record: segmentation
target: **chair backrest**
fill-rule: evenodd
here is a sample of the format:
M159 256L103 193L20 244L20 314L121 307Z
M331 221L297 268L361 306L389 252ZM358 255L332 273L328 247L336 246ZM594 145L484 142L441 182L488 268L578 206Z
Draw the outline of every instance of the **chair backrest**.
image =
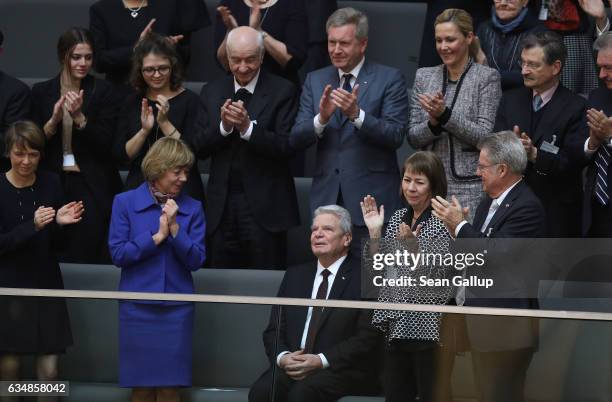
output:
M264 352L261 334L268 322L270 306L235 305L215 303L197 303L195 312L193 355L193 386L238 387L249 387L268 365ZM71 299L68 303L74 340L74 346L70 347L61 362L61 376L72 381L116 383L118 378L118 310L116 301ZM275 296L285 271L202 269L193 274L197 294L210 294L262 296ZM107 265L62 264L62 271L66 288L84 290L117 290L121 269Z

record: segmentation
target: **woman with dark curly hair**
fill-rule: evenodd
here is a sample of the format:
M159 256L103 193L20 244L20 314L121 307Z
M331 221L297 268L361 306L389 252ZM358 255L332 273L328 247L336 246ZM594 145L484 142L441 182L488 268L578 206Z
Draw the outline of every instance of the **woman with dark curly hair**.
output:
M126 99L119 116L117 145L115 151L119 159L125 161L129 166L129 172L126 181L126 189L136 188L144 181L140 168L143 157L149 149L158 139L166 137L179 138L188 143L195 134L197 118L201 109L199 97L191 91L182 87L182 68L174 47L166 38L151 32L134 49L130 82L137 92ZM192 197L202 201L204 196L202 183L197 169L191 169L184 191Z

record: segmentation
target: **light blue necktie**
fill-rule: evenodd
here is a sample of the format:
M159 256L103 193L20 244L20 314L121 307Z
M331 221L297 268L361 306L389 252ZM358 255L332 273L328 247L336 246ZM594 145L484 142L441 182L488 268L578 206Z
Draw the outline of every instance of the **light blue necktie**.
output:
M535 112L539 111L542 107L543 101L541 96L540 95L536 95L533 99L533 109Z

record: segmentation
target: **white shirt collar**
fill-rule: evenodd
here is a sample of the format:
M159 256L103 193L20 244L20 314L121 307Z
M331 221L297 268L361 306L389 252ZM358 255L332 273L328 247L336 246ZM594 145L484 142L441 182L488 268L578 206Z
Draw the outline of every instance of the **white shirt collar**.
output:
M335 278L339 269L342 264L346 258L348 256L344 255L338 259L327 268ZM317 261L317 274L316 272L317 277L322 273L325 268L321 265L320 261Z
M234 77L234 84L235 94L239 89L244 88L252 94L253 94L260 74L261 70L259 70L254 78L245 86L244 87L239 84Z
M522 179L522 178L518 180L504 191L500 196L493 200L493 202L496 202L499 207L501 205L503 201L509 193Z
M342 81L344 73L345 74L351 73L350 74L354 77L352 78L357 79L365 61L365 57L363 57L356 67L355 67L349 72L344 72L343 70L339 69L337 70L339 75L340 82Z

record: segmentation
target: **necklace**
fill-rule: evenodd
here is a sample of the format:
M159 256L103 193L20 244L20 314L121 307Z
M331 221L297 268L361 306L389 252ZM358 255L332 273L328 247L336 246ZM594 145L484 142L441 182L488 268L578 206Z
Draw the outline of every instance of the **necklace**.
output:
M137 8L132 8L128 6L126 0L122 0L125 6L129 11L130 9L130 14L132 17L133 18L137 18L139 14L139 12L142 8L144 4L145 0L142 0Z

